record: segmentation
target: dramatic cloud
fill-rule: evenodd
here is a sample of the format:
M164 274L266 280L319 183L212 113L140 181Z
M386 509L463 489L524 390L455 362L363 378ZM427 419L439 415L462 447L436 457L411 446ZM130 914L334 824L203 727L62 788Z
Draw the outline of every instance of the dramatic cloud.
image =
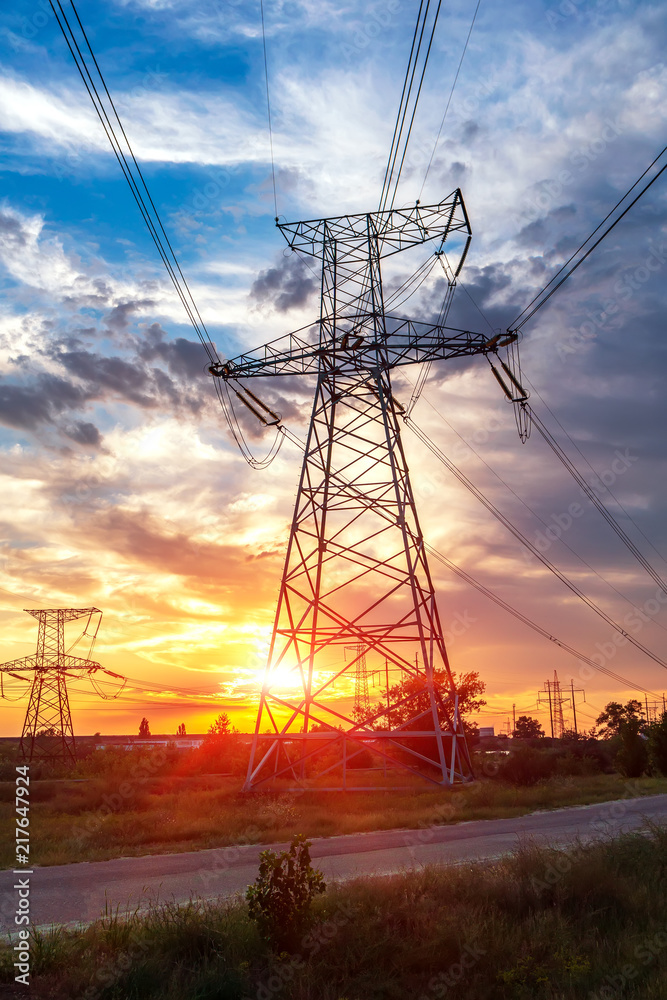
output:
M25 606L101 606L107 614L104 655L114 668L212 692L232 692L246 711L259 682L302 455L288 442L268 470L255 472L240 457L215 397L205 355L155 252L53 20L7 7L0 18L9 53L0 77L0 122L6 183L0 210L0 483L4 502L0 530L0 587L4 588L7 656L25 653ZM221 356L230 358L316 320L320 269L290 254L273 218L306 219L373 210L378 202L414 19L411 5L316 2L275 5L266 18L274 164L269 141L261 28L253 5L133 0L87 10L93 45L207 329ZM661 4L514 4L503 9L482 5L437 147L435 142L473 11L458 0L441 17L397 196L397 205L438 203L461 185L475 235L447 318L450 325L484 333L504 329L602 219L662 147L667 117L666 16ZM613 490L605 499L644 552L666 573L667 523L662 485L667 472L664 314L667 265L667 204L661 179L526 328L519 350L532 404L592 480ZM652 597L652 584L536 435L520 446L512 413L483 357L433 366L413 417L475 483L592 596L618 617ZM406 428L405 446L426 538L533 618L591 656L609 639L601 622L584 609L458 484ZM466 617L471 627L452 643L454 666L483 672L498 724L515 698L530 706L549 671L576 676L577 667L433 561L445 629ZM253 389L303 439L312 401L313 379L292 377L254 381ZM395 312L432 322L440 312L446 287L439 265ZM251 451L265 455L274 436L238 403L239 423ZM432 251L382 261L388 296ZM646 687L662 683L656 667L619 649L617 667ZM408 402L419 372L407 367L391 374L396 398ZM619 692L597 676L588 693L594 705ZM647 645L659 649L663 624L650 621L643 632ZM563 529L573 503L583 511Z
M250 291L251 297L262 304L267 303L272 305L280 312L285 312L293 308L305 306L318 288L318 281L302 259L294 255L280 260L277 266L262 271L252 285Z

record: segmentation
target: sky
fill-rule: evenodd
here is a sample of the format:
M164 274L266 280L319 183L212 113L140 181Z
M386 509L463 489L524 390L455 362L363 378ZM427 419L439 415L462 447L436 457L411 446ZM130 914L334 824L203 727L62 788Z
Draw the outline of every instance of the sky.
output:
M103 700L87 680L69 685L75 733L135 733L144 714L155 732L203 732L221 710L242 730L253 725L300 465L299 450L288 442L268 470L250 469L227 432L200 347L149 238L46 0L18 0L1 10L0 116L2 189L0 195L0 621L5 661L34 652L37 626L23 608L96 607L104 611L93 658L134 681L118 698L105 682ZM461 187L474 235L449 318L450 324L482 332L505 329L664 146L667 112L667 11L663 4L610 0L496 3L483 0L428 176L423 181L475 7L472 0L444 2L396 204L437 203ZM209 332L226 358L313 321L318 311L318 281L285 251L276 229L259 4L236 0L80 0L79 14ZM664 315L667 304L667 195L661 178L523 332L522 361L535 408L663 578L667 573ZM539 637L435 561L432 566L453 669L478 671L487 684L487 705L476 721L500 730L513 710L549 721L537 694L549 677L580 689L578 722L589 727L605 703L667 688L664 668L625 643L553 577L446 472L406 428L405 445L426 538L430 544L547 630L629 679L625 688ZM289 221L376 209L418 5L398 0L373 3L268 0L264 3L278 215ZM434 365L413 417L445 452L573 580L618 622L639 607L641 642L666 659L664 596L536 435L520 443L511 411L482 358L463 365ZM261 389L296 434L305 434L313 385L294 381ZM26 686L10 680L5 687L0 734L19 733L26 707ZM414 319L437 314L446 287L435 271L405 307ZM409 399L415 371L395 374L396 398ZM272 438L246 423L256 453L268 452ZM88 656L86 636L71 652ZM82 631L69 625L68 644Z

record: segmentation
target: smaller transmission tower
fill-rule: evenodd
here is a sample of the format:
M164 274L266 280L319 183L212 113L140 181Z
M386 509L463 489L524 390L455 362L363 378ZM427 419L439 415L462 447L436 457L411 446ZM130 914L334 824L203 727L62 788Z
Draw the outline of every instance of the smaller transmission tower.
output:
M353 651L356 660L355 687L355 697L353 711L353 717L358 721L365 720L369 714L370 708L370 701L368 683L368 677L366 659L366 648L364 644L360 643L346 646L346 651L349 650Z
M102 613L96 608L75 609L24 610L38 620L39 626L36 654L1 664L0 671L21 680L21 672L34 671L27 712L21 738L21 753L30 763L34 760L67 761L75 759L75 742L66 683L66 677L77 678L103 669L99 663L71 655L64 650L64 623L85 617L89 618L84 634L93 615Z
M541 695L546 695L548 699L550 716L551 737L561 739L565 729L563 709L563 704L568 702L569 700L563 697L561 685L556 671L554 671L554 681L546 680L542 691L538 692L538 704L542 701Z

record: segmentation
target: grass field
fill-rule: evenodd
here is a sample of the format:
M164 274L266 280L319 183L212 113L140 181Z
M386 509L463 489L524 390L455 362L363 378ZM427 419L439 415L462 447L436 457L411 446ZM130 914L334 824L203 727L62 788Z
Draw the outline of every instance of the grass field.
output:
M667 995L667 830L652 828L643 835L627 835L615 841L562 851L531 848L498 862L436 868L333 887L313 903L313 924L293 955L275 956L260 939L243 902L156 908L146 916L120 921L112 916L82 931L36 935L32 943L31 997L52 1000L302 1000L432 1000L453 996L462 1000L663 1000ZM0 951L0 975L8 985L13 978L12 953L5 945Z
M399 827L413 828L467 820L512 817L536 810L599 802L630 795L637 796L667 792L667 778L645 778L628 781L619 776L598 774L586 777L553 778L530 787L515 787L489 779L452 790L431 789L419 783L404 792L271 794L244 795L240 791L240 779L212 775L183 778L170 777L150 780L142 784L98 778L83 782L34 782L31 786L31 862L40 866L155 853L177 852L252 842L263 843L286 840L296 831L315 837ZM13 865L14 784L0 783L0 867Z

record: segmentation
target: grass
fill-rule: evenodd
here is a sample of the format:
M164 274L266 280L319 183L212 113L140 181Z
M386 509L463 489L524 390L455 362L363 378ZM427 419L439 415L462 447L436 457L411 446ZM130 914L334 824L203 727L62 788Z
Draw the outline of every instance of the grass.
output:
M628 781L617 775L554 778L530 787L514 787L497 781L485 780L453 790L432 789L420 784L404 792L271 794L242 795L239 779L209 776L152 779L141 786L133 785L132 795L124 795L123 779L97 778L84 782L34 782L31 786L31 862L40 866L141 855L188 851L250 842L265 843L288 840L295 831L317 837L401 827L414 828L479 819L516 817L528 812L666 792L667 778L645 778ZM11 868L14 816L13 783L1 783L0 788L0 867Z
M193 902L186 907L162 906L122 921L113 915L81 931L34 935L30 996L52 1000L332 1000L425 1000L454 996L459 1000L639 1000L663 1000L667 994L667 830L652 826L642 834L627 835L610 842L575 847L568 852L529 848L496 863L441 867L332 887L313 904L313 924L296 954L276 956L262 943L242 901L217 905ZM0 949L0 977L9 984L13 976L11 950Z

